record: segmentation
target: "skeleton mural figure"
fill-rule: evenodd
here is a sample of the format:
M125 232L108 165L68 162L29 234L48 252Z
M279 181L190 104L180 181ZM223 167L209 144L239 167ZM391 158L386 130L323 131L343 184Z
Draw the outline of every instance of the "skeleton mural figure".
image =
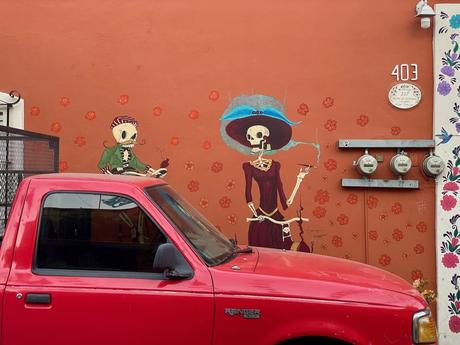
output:
M289 230L289 221L285 221L278 207L278 197L282 208L286 210L293 202L296 194L305 175L309 173L309 166L303 166L297 176L297 182L289 198L285 195L280 174L281 164L274 160L265 158L264 155L276 153L280 149L288 149L300 144L292 140L292 127L295 123L286 118L283 105L272 97L260 95L242 96L234 98L221 117L221 135L228 146L246 154L257 155L257 159L243 163L246 186L245 191L246 201L253 217L249 226L248 239L249 245L303 251L311 251L304 241L294 242L291 238ZM260 193L260 199L258 207L255 206L252 195L252 183L253 179L257 183ZM296 220L302 221L301 217Z
M129 116L124 115L115 117L111 124L112 133L117 143L114 147L106 147L97 166L106 174L128 174L144 176L161 177L165 176L167 172L167 167L170 161L167 159L162 162L160 168L156 170L149 165L142 163L134 154L133 149L137 139L137 128L138 124L137 120Z

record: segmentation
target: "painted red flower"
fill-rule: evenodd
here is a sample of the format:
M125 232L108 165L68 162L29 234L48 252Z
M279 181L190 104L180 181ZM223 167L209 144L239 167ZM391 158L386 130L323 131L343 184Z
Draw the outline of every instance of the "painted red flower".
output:
M207 208L209 204L209 201L205 198L201 198L199 203L202 208Z
M193 120L195 120L199 118L199 111L197 110L191 110L188 115L189 118Z
M335 170L337 167L337 161L334 159L331 158L324 162L324 167L327 169L325 170L331 171Z
M416 227L417 231L423 233L427 231L427 224L425 222L421 221L417 223Z
M129 100L129 96L125 94L121 95L120 95L118 99L118 103L122 105L127 104Z
M208 98L210 99L208 100L214 101L218 100L220 96L218 91L216 90L212 90L209 94Z
M377 240L379 236L377 231L373 230L371 230L370 232L369 230L368 236L370 240Z
M424 251L424 246L420 244L417 244L413 249L416 254L422 254Z
M385 254L384 254L382 255L381 255L379 259L379 263L383 266L388 266L391 262L391 257Z
M162 112L162 108L158 106L157 106L153 108L152 114L155 116L161 116Z
M170 144L174 146L177 146L179 143L179 137L172 137L170 140Z
M202 148L206 150L212 149L211 148L212 146L211 141L207 140L205 140L202 145Z
M361 114L363 115L360 115L356 121L356 122L359 126L363 127L367 125L369 121L369 119L367 115Z
M459 239L457 237L453 237L455 238L452 238L451 243L453 247L457 246L459 242Z
M340 214L337 218L337 222L341 225L344 225L348 224L349 221L349 217L348 216L344 214Z
M454 192L459 190L459 187L457 183L455 182L448 182L444 185L443 189L446 191L450 191Z
M51 127L51 131L56 132L56 133L60 131L62 128L62 126L60 122L56 122L52 123Z
M422 274L421 270L417 269L411 272L411 279L414 281L418 279L422 279L423 277L423 272Z
M223 169L223 163L221 162L217 162L217 161L213 163L211 167L211 171L215 172L213 173L218 173L222 171Z
M322 207L319 206L315 208L312 213L317 218L321 218L325 217L326 213L326 209Z
M455 303L454 304L457 310L460 310L460 301L455 301Z
M449 320L449 327L452 332L456 333L460 333L460 317L453 315L455 316L451 316Z
M371 209L376 208L378 204L378 200L377 198L373 196L369 196L367 200L367 205L369 209Z
M40 108L36 106L33 106L30 111L30 115L33 116L38 116L40 113Z
M222 208L229 208L231 205L231 199L226 196L225 196L221 198L220 197L219 204Z
M307 104L303 103L301 103L298 108L297 110L298 114L303 115L301 116L306 116L309 111L309 108Z
M453 175L456 176L459 174L460 170L460 168L456 167L455 166L452 170Z
M444 195L440 203L444 211L450 211L456 207L457 201L455 197L451 195Z
M191 180L188 184L187 187L190 192L197 192L199 190L200 186L199 182L195 180Z
M331 242L336 248L344 246L343 245L343 241L341 237L336 235L334 237L333 235Z
M333 131L337 129L337 121L332 119L328 119L326 123L324 124L324 128L328 130L329 131Z
M61 97L60 102L59 102L61 106L64 106L65 107L69 105L70 103L70 99L67 97Z
M456 268L459 263L459 259L457 255L453 253L445 253L443 256L442 261L443 265L447 268Z
M83 136L77 136L74 141L74 142L77 146L81 147L85 145L86 145L86 138Z
M348 195L347 200L348 203L354 205L352 204L356 204L358 201L358 196L356 194L352 193Z
M85 115L85 119L90 120L94 120L96 117L96 112L92 111L88 111Z
M392 234L392 238L396 241L398 241L402 240L404 236L403 237L403 232L399 229L394 229Z
M184 166L185 170L190 171L192 171L193 170L195 165L194 162L190 161L187 161Z
M329 108L333 106L334 104L334 99L331 97L326 97L323 101L322 103L325 108Z
M402 207L401 203L397 202L396 202L392 205L391 210L394 214L400 214L402 211Z
M231 179L230 178L227 182L226 187L227 191L228 189L229 191L234 189L236 185L235 181Z
M62 172L63 172L69 169L68 163L67 161L59 161L59 171Z
M236 215L232 214L228 216L227 215L227 219L230 224L235 224L237 222L237 218Z
M329 194L326 190L322 190L322 189L317 191L315 197L314 196L314 201L317 202L322 205L328 202L330 197L329 198Z
M392 127L391 128L391 134L394 136L396 136L400 134L401 132L401 128L398 126L394 126Z

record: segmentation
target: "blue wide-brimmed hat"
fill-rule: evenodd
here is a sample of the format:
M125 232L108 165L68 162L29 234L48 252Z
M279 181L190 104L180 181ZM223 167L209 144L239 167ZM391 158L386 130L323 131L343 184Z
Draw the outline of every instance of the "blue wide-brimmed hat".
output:
M246 136L248 128L257 125L262 125L269 129L270 133L269 137L267 141L271 146L271 150L265 153L273 153L289 144L292 136L292 126L298 124L289 120L284 114L284 108L282 104L273 97L262 95L243 95L235 98L227 108L224 113L221 119L221 134L224 140L230 147L235 148L244 153L251 153L251 145Z

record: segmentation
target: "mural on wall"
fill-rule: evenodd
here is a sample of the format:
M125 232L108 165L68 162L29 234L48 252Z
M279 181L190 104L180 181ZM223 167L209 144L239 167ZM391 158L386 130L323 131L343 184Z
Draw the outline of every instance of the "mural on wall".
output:
M290 220L285 220L283 215L279 210L280 205L284 211L293 204L294 199L303 180L313 166L303 162L301 163L295 186L290 196L286 198L281 177L281 163L263 156L274 154L280 150L288 150L302 143L292 139L292 126L298 124L291 121L285 116L283 105L273 97L262 95L244 95L234 98L225 111L221 119L221 135L228 146L245 154L257 156L254 160L242 164L245 178L245 194L247 205L253 216L249 218L248 245L310 252L311 248L303 241L303 233L302 222L308 220L302 217L302 204L297 212L297 217ZM290 225L293 221L299 224L301 241L296 242L292 240ZM253 180L258 184L260 199L257 207L253 204L252 187Z
M457 100L460 95L459 80L455 73L460 69L459 33L460 25L460 6L451 4L438 4L436 8L436 22L434 44L435 71L437 71L437 79L434 100L434 129L435 135L439 140L437 153L447 162L445 172L438 178L437 193L437 210L436 214L438 251L437 256L437 263L438 271L437 275L438 295L438 323L440 335L440 344L457 344L460 339L460 293L458 285L458 277L460 258L460 235L458 224L460 217L458 208L460 183L460 148L459 144L460 126L460 107ZM456 289L452 293L452 286Z
M450 304L448 308L448 311L450 315L449 322L449 327L452 332L456 333L460 333L460 290L459 285L460 281L460 277L458 274L454 274L450 282L454 288L453 292L449 293L448 298Z
M460 179L460 146L456 146L452 151L452 158L447 161L447 172L443 177L443 186L442 197L440 201L440 205L444 212L455 211L458 203L458 195ZM460 262L460 232L457 223L460 218L460 214L454 214L449 220L450 226L443 231L442 236L442 241L440 246L441 260L444 269L458 271L458 267ZM447 298L447 310L449 314L448 322L448 326L451 332L460 333L460 292L458 284L459 276L455 273L450 281L455 289L455 293L448 293Z
M149 165L144 163L138 159L134 153L133 148L137 142L138 134L137 129L138 125L138 121L132 117L125 115L115 117L111 124L112 134L117 144L111 147L106 147L98 164L99 169L105 174L126 174L142 176L165 177L169 163L169 159L163 160L160 165L160 169L154 169Z

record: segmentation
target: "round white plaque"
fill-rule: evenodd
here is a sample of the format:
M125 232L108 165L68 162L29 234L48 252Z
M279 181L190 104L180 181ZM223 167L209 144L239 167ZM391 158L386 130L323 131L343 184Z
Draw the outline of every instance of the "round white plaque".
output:
M414 107L420 103L422 95L421 91L418 87L413 84L407 83L400 83L393 86L390 90L388 96L390 103L394 106L400 109L409 109Z

